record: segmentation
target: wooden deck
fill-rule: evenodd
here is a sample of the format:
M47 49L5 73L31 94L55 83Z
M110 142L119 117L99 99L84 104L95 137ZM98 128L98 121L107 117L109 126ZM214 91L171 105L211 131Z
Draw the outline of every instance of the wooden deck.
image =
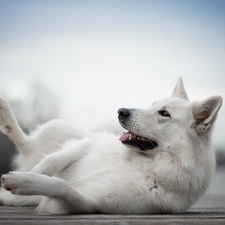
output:
M169 225L178 224L184 224L191 225L189 224L204 225L225 225L225 195L204 195L188 212L181 214L164 214L142 215L113 215L99 214L77 215L49 216L38 216L34 214L34 208L8 207L4 206L0 206L0 224L8 225L12 224L19 225L38 225L51 224L70 225L74 224L97 225L107 224L118 225L116 224L125 225L129 224L134 225L139 225L150 224L154 225L165 224Z

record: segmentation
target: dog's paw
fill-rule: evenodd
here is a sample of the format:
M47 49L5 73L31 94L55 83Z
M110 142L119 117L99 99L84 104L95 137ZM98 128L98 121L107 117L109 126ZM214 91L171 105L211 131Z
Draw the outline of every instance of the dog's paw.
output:
M13 171L15 172L9 172L8 174L2 175L1 181L2 185L2 187L8 191L9 191L13 194L22 195L28 195L29 193L29 175L26 174L28 173Z
M0 119L1 125L0 129L2 133L7 134L9 134L10 133L12 128L11 128L9 119L10 119L9 115L11 114L11 110L8 102L4 99L0 98Z
M2 187L8 191L11 191L11 193L16 194L17 194L18 190L17 189L18 184L17 186L18 181L15 180L17 180L14 173L12 172L7 173L9 174L2 175L1 180Z
M8 102L6 102L8 101L2 98L0 98L0 111L3 111L8 110L9 106Z

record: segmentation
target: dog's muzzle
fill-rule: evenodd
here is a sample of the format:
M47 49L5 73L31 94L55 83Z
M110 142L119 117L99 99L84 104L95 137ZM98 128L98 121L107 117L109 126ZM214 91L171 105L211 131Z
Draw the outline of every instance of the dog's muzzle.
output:
M143 151L155 149L157 147L157 143L155 141L147 139L147 138L139 136L139 135L134 133L130 131L126 132L124 132L120 137L119 139L122 143L139 149ZM132 114L133 109L120 108L118 111L118 118L121 125L123 127L126 129L128 129L126 125L127 125L127 121L129 124L129 120Z

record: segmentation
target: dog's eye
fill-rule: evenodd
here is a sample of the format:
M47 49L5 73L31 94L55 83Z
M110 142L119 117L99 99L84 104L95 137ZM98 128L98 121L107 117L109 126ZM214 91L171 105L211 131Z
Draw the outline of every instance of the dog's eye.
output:
M159 113L161 116L166 117L171 117L169 113L168 112L164 110L160 110Z

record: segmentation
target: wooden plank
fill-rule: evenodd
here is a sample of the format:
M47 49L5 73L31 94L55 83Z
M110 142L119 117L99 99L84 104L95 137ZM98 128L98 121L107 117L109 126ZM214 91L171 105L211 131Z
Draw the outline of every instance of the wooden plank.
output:
M192 224L207 225L211 224L216 225L225 225L225 195L205 195L190 209L186 213L180 214L162 214L140 215L123 215L101 214L70 215L50 216L37 216L34 212L34 208L29 207L25 208L19 207L12 207L0 206L0 224L9 225L13 224L18 225L27 225L60 224L64 224L68 225L77 224L89 224L93 225L98 224L102 225L107 224L122 224L140 225L149 224L155 225L162 224L166 224L170 225L177 224Z

